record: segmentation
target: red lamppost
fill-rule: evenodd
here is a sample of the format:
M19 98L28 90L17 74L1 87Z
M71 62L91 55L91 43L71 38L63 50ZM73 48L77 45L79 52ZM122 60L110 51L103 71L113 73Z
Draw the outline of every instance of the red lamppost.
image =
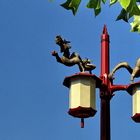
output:
M110 101L113 96L113 92L119 90L126 90L127 88L127 86L123 85L113 85L113 80L111 79L109 79L110 67L110 54L109 37L106 26L104 26L103 32L101 38L101 72L100 77L102 80L102 86L100 88L100 100L101 98L100 107L100 111L101 109L100 116L101 131L100 129L101 136L100 134L101 140L110 140Z
M113 73L120 68L125 67L131 74L131 80L134 80L134 77L139 77L140 75L140 59L137 60L136 66L133 70L126 62L118 64L113 70L111 74L110 71L110 56L109 35L106 26L106 24L103 29L103 32L101 36L101 71L99 79L96 75L89 73L81 72L65 78L63 83L66 87L70 88L70 108L68 113L73 116L76 117L81 118L81 126L83 129L84 125L84 118L86 118L94 116L96 112L95 93L95 88L99 88L100 90L100 140L109 140L111 139L110 128L110 101L114 95L114 91L124 90L128 91L133 98L133 114L132 119L136 122L140 122L140 82L129 84L131 85L114 85L113 82ZM61 58L59 58L57 53L55 51L51 54L56 57L57 61L66 65L68 64L68 60L64 61L65 59L63 58L67 55L66 54L62 55L65 56ZM61 48L62 53L65 47L65 43L63 41L63 49ZM62 43L59 43L60 46L62 46ZM68 56L66 57L70 59L71 57ZM60 37L58 41L58 42L62 42L60 41ZM80 64L78 62L79 66L80 68ZM89 66L91 65L86 65Z

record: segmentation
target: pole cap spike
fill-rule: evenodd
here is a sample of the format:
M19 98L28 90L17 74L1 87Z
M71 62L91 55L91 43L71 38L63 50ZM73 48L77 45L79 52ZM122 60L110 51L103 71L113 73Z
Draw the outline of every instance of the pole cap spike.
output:
M103 30L103 34L107 34L108 35L107 27L108 26L104 25Z

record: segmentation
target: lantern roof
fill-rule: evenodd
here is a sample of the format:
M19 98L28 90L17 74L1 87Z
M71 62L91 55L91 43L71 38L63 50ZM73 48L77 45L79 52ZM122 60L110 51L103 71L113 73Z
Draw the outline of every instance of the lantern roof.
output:
M140 86L140 81L133 83L128 86L127 88L127 92L131 95L133 95L133 91L134 87L138 86L139 84Z
M71 83L71 79L73 78L82 77L88 78L86 77L90 78L93 78L96 82L96 87L99 88L101 86L102 80L95 75L93 74L87 73L83 72L85 73L81 72L79 73L77 73L73 75L66 77L65 78L63 84L65 86L69 88Z

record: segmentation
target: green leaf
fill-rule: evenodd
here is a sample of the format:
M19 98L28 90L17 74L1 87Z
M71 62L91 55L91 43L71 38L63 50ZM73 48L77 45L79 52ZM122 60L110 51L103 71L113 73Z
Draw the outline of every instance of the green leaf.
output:
M101 10L101 8L99 9L94 9L95 15L96 16L100 14Z
M123 9L124 8L126 11L127 9L130 4L131 0L119 0L120 3Z
M101 11L101 0L98 0L98 2L96 8L94 9L95 15L96 17Z
M130 22L131 27L131 31L134 32L139 32L140 34L140 15L134 15L134 20L131 24ZM139 7L140 9L140 6Z
M76 15L78 8L81 2L81 0L67 0L65 3L61 4L62 7L68 10L72 10L74 16L75 15Z
M122 9L119 15L116 20L118 21L119 20L125 20L123 21L128 22L129 18L129 13L124 9Z
M102 0L102 1L105 5L106 1L106 0Z
M134 20L131 24L130 22L131 27L131 31L134 32L140 32L140 16L134 16Z
M118 0L110 0L110 5L111 5L115 4Z
M128 12L132 14L132 16L135 15L139 15L140 13L140 11L137 4L136 0L131 0L129 7L127 9Z
M140 10L136 4L133 4L132 9L131 8L130 13L131 17L134 15L140 15Z
M101 11L101 0L89 0L88 5L87 3L87 8L91 8L94 9L95 16L97 16Z
M65 3L61 4L62 7L68 10L72 9L69 7L69 6L72 1L73 0L67 0Z
M98 0L89 0L89 2L87 4L87 8L96 8L98 3Z

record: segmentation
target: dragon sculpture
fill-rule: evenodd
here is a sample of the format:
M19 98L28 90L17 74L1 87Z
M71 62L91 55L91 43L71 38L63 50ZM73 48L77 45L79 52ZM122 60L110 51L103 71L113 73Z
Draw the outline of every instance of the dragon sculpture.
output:
M64 53L63 54L61 58L56 51L54 51L52 52L52 56L54 56L56 58L57 62L58 62L65 65L65 66L69 66L70 67L76 65L78 65L80 71L82 72L89 71L89 73L92 73L92 70L96 68L96 66L92 64L91 63L90 59L86 58L87 59L81 59L80 55L78 53L74 52L71 55L70 51L71 47L69 43L71 42L64 39L62 39L60 35L58 37L57 35L55 40L56 44L60 47L60 53Z

